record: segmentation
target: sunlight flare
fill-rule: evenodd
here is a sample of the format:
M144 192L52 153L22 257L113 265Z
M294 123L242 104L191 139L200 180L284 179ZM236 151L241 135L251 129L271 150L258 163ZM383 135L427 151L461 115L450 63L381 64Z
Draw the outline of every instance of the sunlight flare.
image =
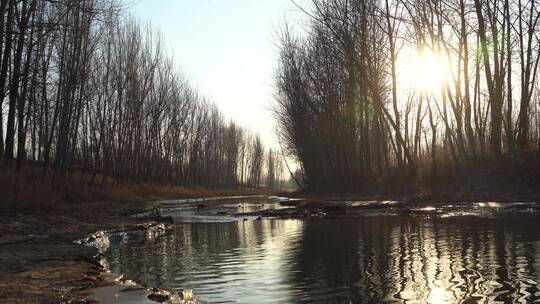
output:
M429 48L424 48L417 53L413 64L408 71L408 76L413 82L415 87L423 91L432 92L440 90L445 84L449 78L450 70L447 62L443 56Z

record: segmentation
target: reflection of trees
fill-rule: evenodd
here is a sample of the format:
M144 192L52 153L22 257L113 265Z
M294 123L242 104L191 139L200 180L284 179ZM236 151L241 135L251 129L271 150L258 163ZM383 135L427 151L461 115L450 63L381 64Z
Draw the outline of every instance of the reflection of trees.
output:
M244 285L264 286L266 280L273 274L272 283L278 285L283 281L281 269L285 269L283 253L289 251L288 242L297 242L295 233L288 239L287 231L301 231L301 221L282 221L266 220L264 221L244 221L228 223L196 223L175 226L173 233L159 238L156 241L115 246L107 253L113 272L123 273L132 278L171 289L193 288L197 294L204 294L211 297L213 292L219 295L238 292L250 293Z
M480 302L521 302L525 303L540 299L539 279L540 247L534 218L482 219L467 218L455 219L440 219L377 217L341 221L334 222L322 221L306 222L303 241L295 258L297 264L293 284L297 286L306 286L304 293L307 297L318 299L335 295L351 298L353 302L454 303L468 299Z
M302 243L300 243L297 252L293 253L292 261L295 265L294 274L291 278L290 285L302 287L302 297L311 298L333 294L334 300L339 301L349 297L348 287L355 283L356 270L360 267L355 260L357 243L362 230L358 228L357 222L343 219L335 220L321 220L305 221Z
M184 277L184 281L191 281L196 279L197 273L207 271L208 264L221 264L228 256L224 254L235 248L247 248L259 246L262 241L261 232L261 225L253 226L253 222L236 222L234 223L216 223L192 224L175 226L174 232L154 242L149 242L142 244L130 244L112 249L111 254L112 264L122 267L117 271L138 277L142 277L149 281L171 287L171 281L174 281L179 274ZM215 276L221 276L220 267L214 267ZM129 265L125 265L123 261L128 261ZM245 230L253 230L246 234Z

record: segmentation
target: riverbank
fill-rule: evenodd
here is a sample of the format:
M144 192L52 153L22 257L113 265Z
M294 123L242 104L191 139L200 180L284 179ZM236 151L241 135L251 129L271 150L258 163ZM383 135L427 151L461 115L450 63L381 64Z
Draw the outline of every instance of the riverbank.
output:
M95 248L74 244L74 240L85 235L104 228L129 226L136 223L135 220L117 215L127 211L125 206L114 205L102 203L93 203L82 206L73 207L56 214L13 214L2 217L0 221L0 302L7 303L59 303L71 300L82 303L84 298L89 295L89 288L100 286L102 282L98 278L102 267L93 259L97 252Z
M88 297L95 288L112 284L102 277L102 267L96 260L97 248L75 244L73 241L100 230L119 229L127 229L155 219L151 216L134 218L130 215L150 210L155 207L151 201L174 198L182 198L251 195L259 192L226 189L212 190L201 188L163 188L141 185L137 186L126 186L115 189L103 189L107 192L94 193L110 200L97 202L73 203L60 202L41 211L38 206L21 206L4 213L0 219L0 303L89 303Z

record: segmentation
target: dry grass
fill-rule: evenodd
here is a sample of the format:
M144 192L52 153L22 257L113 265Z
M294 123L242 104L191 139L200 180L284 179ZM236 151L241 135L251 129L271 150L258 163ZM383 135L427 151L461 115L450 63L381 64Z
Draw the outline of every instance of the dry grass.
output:
M46 180L42 180L32 167L23 173L18 174L12 169L8 167L2 167L0 170L0 210L3 212L8 212L13 210L25 213L31 213L39 211L46 212L55 209L61 208L60 201L64 202L66 199L62 193L65 190L53 188L51 182ZM70 189L71 192L76 189Z
M0 166L0 212L5 213L9 212L22 213L62 213L69 210L80 209L74 207L84 203L101 202L136 203L162 199L226 196L254 194L260 194L265 191L261 189L210 189L199 186L191 186L187 187L179 186L164 186L145 184L121 184L113 188L110 184L88 186L87 182L82 182L85 178L81 179L80 174L75 173L70 178L66 178L59 182L54 183L51 178L42 179L42 168L36 165L28 164L21 173L16 173L13 167L5 166Z
M93 200L121 202L137 202L164 199L181 198L209 197L220 196L228 196L252 194L260 194L263 190L253 189L210 189L199 186L191 186L187 187L181 186L160 186L145 184L134 184L130 185L121 185L117 187L94 187L89 191L94 195Z

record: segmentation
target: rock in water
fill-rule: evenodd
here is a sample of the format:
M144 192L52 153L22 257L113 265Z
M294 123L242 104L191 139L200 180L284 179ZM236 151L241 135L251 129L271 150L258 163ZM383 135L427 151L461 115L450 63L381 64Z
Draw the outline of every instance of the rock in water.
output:
M152 294L148 295L148 299L150 299L150 300L162 303L168 300L170 300L169 299L171 295L168 291L161 290L159 291L153 292Z

